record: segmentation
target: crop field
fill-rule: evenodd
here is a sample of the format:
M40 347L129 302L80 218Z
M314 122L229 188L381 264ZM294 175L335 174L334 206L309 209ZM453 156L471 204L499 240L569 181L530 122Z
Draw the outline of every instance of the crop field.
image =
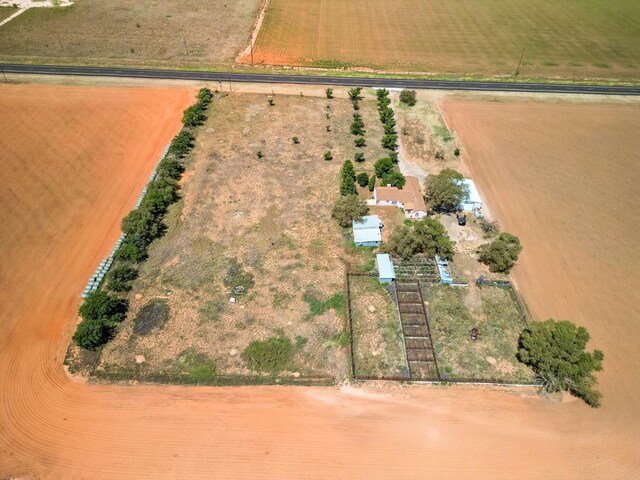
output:
M164 0L160 2L137 2L129 0L77 0L72 6L61 8L32 8L0 29L0 60L8 62L14 61L75 63L99 65L108 64L159 65L193 65L230 64L238 53L248 44L251 29L259 7L259 0L236 0L228 2L211 2L199 0Z
M551 77L578 78L588 77L629 79L638 77L640 70L640 32L637 20L640 16L640 3L634 0L585 0L573 1L539 0L524 2L517 0L460 1L434 0L352 0L348 2L337 0L271 0L259 33L254 51L254 61L269 64L299 65L334 68L367 67L377 69L459 75L470 74L489 76Z
M345 327L345 243L330 213L339 192L338 172L344 159L353 158L356 148L349 130L353 110L349 100L276 95L271 106L266 95L226 94L213 102L208 122L200 128L195 149L185 171L182 200L171 208L167 217L168 233L154 244L129 297L130 313L117 337L104 348L94 375L104 378L176 376L188 377L209 368L208 384L239 376L251 383L257 374L268 373L278 377L277 382L318 378L339 378L346 374L346 358L342 349L349 339L343 334ZM252 342L280 338L292 345L288 361L269 373L252 367L245 353ZM168 313L150 328L140 328L141 311L159 303ZM367 123L374 125L376 112L373 98L362 100L361 111ZM331 150L335 160L326 161L322 155ZM136 364L136 355L146 358L142 365ZM372 137L370 151L377 149Z
M395 377L408 376L408 369L402 341L402 331L397 308L386 286L379 283L377 276L350 276L351 315L353 328L353 344L356 376L362 376Z

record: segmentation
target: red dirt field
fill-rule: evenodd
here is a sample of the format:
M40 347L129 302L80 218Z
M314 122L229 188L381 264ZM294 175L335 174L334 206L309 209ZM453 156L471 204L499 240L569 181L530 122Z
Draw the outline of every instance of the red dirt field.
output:
M179 90L109 89L24 86L0 86L0 172L4 181L0 199L0 477L53 478L439 478L634 478L640 466L638 459L637 388L630 383L639 363L630 348L638 332L625 302L614 319L619 330L604 334L597 322L565 308L585 293L576 283L533 305L538 313L565 316L590 325L595 341L607 354L602 384L605 396L603 409L593 411L580 402L561 403L523 394L450 387L407 387L376 395L352 388L243 387L227 388L162 386L90 385L72 381L63 371L62 361L72 330L80 293L89 275L117 237L120 218L130 209L164 146L179 126L179 111L191 101L192 93ZM609 168L638 152L638 137L623 136L618 127L607 130ZM513 230L522 235L526 250L521 264L538 281L532 241L513 225ZM472 149L475 137L458 127L472 158L488 160L493 150ZM635 283L631 267L637 259L629 258L619 273ZM565 218L555 218L557 225L547 225L550 235L562 235ZM586 165L591 154L584 146L591 139L585 138L578 145ZM551 248L550 255L559 262L567 260L563 250ZM495 146L510 136L487 134ZM505 209L504 225L511 228L512 211ZM535 213L529 209L521 213L534 223ZM564 126L580 125L572 116Z

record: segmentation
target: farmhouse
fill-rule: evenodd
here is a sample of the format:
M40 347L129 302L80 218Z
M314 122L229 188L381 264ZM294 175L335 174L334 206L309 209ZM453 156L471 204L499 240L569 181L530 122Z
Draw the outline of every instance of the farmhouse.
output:
M466 211L470 211L474 212L480 210L482 207L483 203L479 193L472 179L464 179L459 183L467 187L467 195L463 201L460 205L460 210Z
M369 203L374 205L389 206L395 206L404 209L405 215L410 218L424 218L427 214L427 209L424 198L424 194L418 178L413 176L406 176L406 185L401 189L396 187L388 186L376 187L373 192L372 199Z
M356 246L375 247L379 246L382 240L380 229L381 229L383 225L377 215L371 215L365 216L359 221L353 220L353 226L354 242Z

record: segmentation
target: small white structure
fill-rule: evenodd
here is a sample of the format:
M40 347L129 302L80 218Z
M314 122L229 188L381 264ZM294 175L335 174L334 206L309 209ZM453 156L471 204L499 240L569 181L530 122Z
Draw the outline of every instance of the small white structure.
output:
M381 233L382 223L377 215L370 215L366 216L363 216L360 221L354 220L352 224L354 237L354 242L356 246L373 247L379 246L382 240Z
M379 274L379 279L380 283L390 283L394 281L396 277L394 267L389 254L376 254L376 262Z
M466 186L468 194L460 205L460 209L464 211L474 212L481 209L483 204L482 200L478 191L472 179L465 179L461 181L461 184Z

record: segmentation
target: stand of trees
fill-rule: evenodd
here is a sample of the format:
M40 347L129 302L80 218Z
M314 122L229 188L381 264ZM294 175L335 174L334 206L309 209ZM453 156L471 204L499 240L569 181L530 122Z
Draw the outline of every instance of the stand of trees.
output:
M565 390L582 399L592 407L600 407L602 395L594 388L597 382L593 373L602 370L604 355L599 349L589 353L584 350L590 338L589 334L584 327L579 327L568 321L557 321L550 319L544 322L532 322L521 334L519 340L518 359L532 368L537 375L542 379L545 391L552 392Z
M515 236L505 232L501 232L497 238L490 243L481 246L478 250L480 262L488 265L491 272L509 273L516 261L522 249L519 239Z
M413 222L411 225L402 225L396 228L390 237L388 242L383 245L382 249L392 255L405 259L409 259L415 255L421 254L425 254L431 257L435 256L436 254L445 259L452 258L454 251L454 245L447 233L444 227L437 219L431 218L425 218L425 219Z
M360 219L367 214L368 210L366 203L355 195L348 195L346 196L341 196L334 205L332 212L332 216L338 223L342 227L347 228L351 226L353 221Z
M438 175L429 175L426 179L424 185L424 190L427 203L432 210L441 213L451 213L457 211L459 206L469 193L465 185L460 182L465 178L460 173L452 169L446 169L442 170Z

